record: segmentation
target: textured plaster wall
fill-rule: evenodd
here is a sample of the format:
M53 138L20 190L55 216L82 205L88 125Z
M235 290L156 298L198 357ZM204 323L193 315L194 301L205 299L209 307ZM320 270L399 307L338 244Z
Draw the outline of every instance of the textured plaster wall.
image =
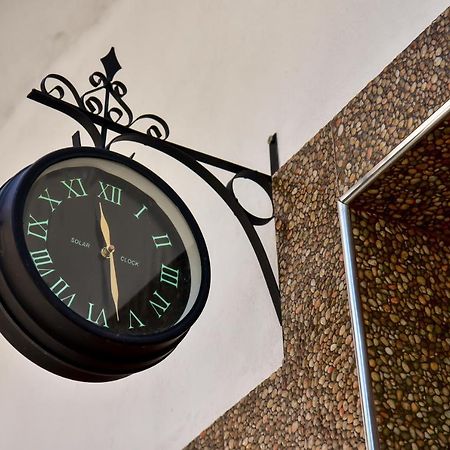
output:
M318 448L365 449L354 355L336 204L340 196L445 102L450 97L448 61L449 11L443 14L349 103L342 111L279 170L274 179L274 191L282 300L285 361L280 369L224 415L186 448L193 449L221 449L244 448L257 449Z

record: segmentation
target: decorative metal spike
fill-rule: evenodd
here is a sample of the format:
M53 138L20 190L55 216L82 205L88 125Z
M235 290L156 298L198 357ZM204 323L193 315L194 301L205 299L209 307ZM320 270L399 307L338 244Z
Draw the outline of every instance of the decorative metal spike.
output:
M111 49L107 55L100 59L105 69L105 73L108 80L108 81L112 81L112 80L117 72L121 69L121 67L116 56L114 47L111 47Z

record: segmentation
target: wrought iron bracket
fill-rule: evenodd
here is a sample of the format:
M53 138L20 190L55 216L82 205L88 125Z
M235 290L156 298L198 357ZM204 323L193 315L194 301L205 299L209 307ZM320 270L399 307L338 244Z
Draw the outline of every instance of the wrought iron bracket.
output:
M80 95L72 83L60 75L50 74L41 81L40 90L34 89L28 94L28 98L57 110L73 118L86 130L93 142L95 147L109 150L113 144L122 141L136 142L161 152L179 161L203 179L222 199L235 215L245 232L254 250L265 280L278 318L281 325L281 304L278 286L264 247L254 227L266 224L274 217L258 217L247 211L239 202L233 190L234 179L245 178L258 184L267 194L272 202L272 177L235 163L218 158L168 141L169 127L163 119L153 114L144 114L134 118L132 111L123 99L127 92L126 86L121 81L113 81L115 75L121 68L113 47L110 51L101 61L105 72L96 71L89 78L92 89ZM272 175L278 168L278 150L276 133L269 138L271 170ZM235 174L226 186L210 171L203 164L215 167ZM72 136L74 145L79 145L81 141L79 131ZM144 131L138 129L139 125L147 121ZM108 132L115 133L108 143ZM67 101L68 96L72 97L72 101Z

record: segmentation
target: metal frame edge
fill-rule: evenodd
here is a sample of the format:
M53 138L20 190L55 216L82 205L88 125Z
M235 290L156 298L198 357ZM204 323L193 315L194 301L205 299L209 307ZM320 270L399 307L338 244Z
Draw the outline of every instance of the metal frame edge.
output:
M338 199L338 209L347 285L357 365L357 369L360 391L366 446L367 450L379 450L380 446L375 411L366 343L362 310L359 291L350 212L350 203L384 172L390 167L407 151L443 120L450 112L450 100L447 100L444 104L367 173L361 178L345 193Z
M366 442L366 448L369 450L379 450L379 441L371 383L370 372L368 362L368 356L365 338L362 309L358 287L357 274L349 206L338 200L338 208L340 223L346 277L353 334L355 349L363 419Z
M400 158L404 152L408 150L434 128L446 115L450 113L450 100L447 100L440 108L427 119L398 145L385 157L360 179L345 193L340 197L339 201L343 203L348 204L364 190L379 176Z

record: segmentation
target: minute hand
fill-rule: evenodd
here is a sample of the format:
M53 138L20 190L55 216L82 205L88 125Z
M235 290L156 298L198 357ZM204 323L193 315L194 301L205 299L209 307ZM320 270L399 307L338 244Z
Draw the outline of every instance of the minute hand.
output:
M110 263L110 281L112 298L115 306L117 321L119 321L118 303L119 299L118 285L117 280L114 259L114 249L110 250L112 246L111 247L110 231L108 223L103 212L101 203L99 201L100 213L100 226L105 242L106 249L108 250Z

